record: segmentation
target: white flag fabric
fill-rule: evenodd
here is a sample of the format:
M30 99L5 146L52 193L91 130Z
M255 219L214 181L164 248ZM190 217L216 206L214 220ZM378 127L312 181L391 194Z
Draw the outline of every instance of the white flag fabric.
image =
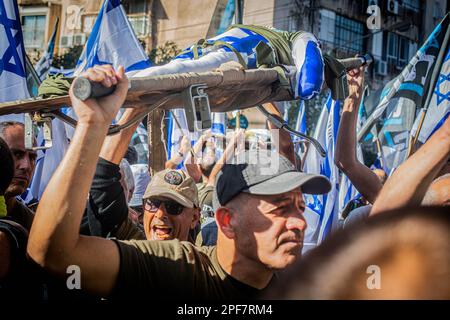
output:
M147 68L151 66L150 60L143 49L136 36L121 4L120 0L105 0L95 22L91 33L79 60L74 73L76 75L95 65L108 64L112 65L117 69L120 65L124 66L126 72L131 72Z
M339 171L334 162L334 154L336 141L340 118L340 105L339 101L333 101L330 95L322 111L315 129L314 136L324 148L326 152L326 156L323 159L314 148L310 148L306 157L304 171L308 173L314 173L326 176L331 182L331 189L328 194L320 195L304 195L306 206L305 214L304 215L308 225L305 235L305 241L304 252L320 244L331 231L337 226L338 220L338 201L339 179Z
M201 137L201 132L190 133L188 129L187 123L187 119L185 114L185 110L181 108L171 110L169 118L168 132L169 134L167 147L168 149L168 160L179 150L181 141L183 136L186 135L191 139L191 144L195 144L195 142ZM177 121L173 118L176 117Z
M27 203L31 203L39 200L52 176L62 160L69 145L64 123L58 119L54 119L52 122L52 138L53 144L51 148L44 150L39 150L37 155L35 171L28 191L22 196L23 200ZM43 142L42 130L40 130L37 139L37 145L43 145L44 141Z

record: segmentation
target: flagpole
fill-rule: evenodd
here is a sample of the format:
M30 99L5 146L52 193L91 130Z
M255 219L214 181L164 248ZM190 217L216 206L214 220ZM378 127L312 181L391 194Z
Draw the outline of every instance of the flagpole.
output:
M32 64L28 55L26 54L25 53L26 65L26 66L30 73L33 78L37 83L39 86L41 83L41 81L35 70L33 65Z
M237 24L243 24L243 14L244 4L244 0L235 0L236 2L236 16L235 14ZM240 128L240 117L241 113L239 109L236 114L236 122L235 131L238 131Z
M433 93L434 89L436 85L441 68L443 63L444 57L446 55L448 48L448 44L450 36L450 27L447 27L446 33L443 42L444 45L442 46L435 64L432 75L431 79L432 79L430 86L428 88L428 92L424 106L422 116L419 123L415 134L413 138L413 142L409 144L407 158L412 154L412 149L414 145L416 145L418 138L424 122Z

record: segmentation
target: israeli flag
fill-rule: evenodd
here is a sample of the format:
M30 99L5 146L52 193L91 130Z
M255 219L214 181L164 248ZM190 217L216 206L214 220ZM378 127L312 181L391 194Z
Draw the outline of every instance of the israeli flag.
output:
M212 121L212 125L211 129L212 133L219 135L223 135L223 137L226 133L226 122L227 120L226 113L222 112L213 112L212 114L211 112Z
M52 176L62 160L69 146L69 141L66 135L65 124L61 121L55 118L52 122L52 147L48 149L38 151L37 154L35 171L28 190L21 196L25 203L30 204L40 200L44 191ZM44 145L43 132L41 129L36 140L38 145L42 146Z
M48 46L46 50L43 54L41 58L37 63L35 67L36 72L40 80L43 81L46 77L48 74L50 70L53 58L54 52L55 42L57 30L59 22L59 20L57 20L52 36L48 44Z
M413 57L408 64L398 76L386 85L382 92L379 104L370 116L362 129L360 134L366 134L375 121L385 113L386 109L395 110L395 105L404 105L406 109L418 107L423 107L427 97L426 87L432 80L433 69L440 51L446 47L445 39L445 35L450 23L450 14L447 14L443 20L436 27L422 46ZM442 79L441 84L448 80ZM412 130L412 123L408 130Z
M5 0L0 2L0 92L0 102L5 102L23 99L30 97L27 87L26 79L25 60L25 51L23 41L23 37L20 18L16 0ZM8 115L0 117L0 121L13 120L23 122L23 115Z
M425 143L437 129L438 130L448 117L450 113L450 49L447 53L438 77L438 79L431 98L424 120L421 130L418 137L420 142ZM416 123L414 127L418 127Z
M344 174L342 174L339 186L339 198L338 202L339 208L339 215L345 207L351 200L361 197L361 195L351 182L349 178ZM357 148L357 159L363 164L363 155L361 146L358 143Z
M172 109L169 115L168 132L168 142L167 147L168 159L172 158L178 151L180 147L181 140L184 135L188 136L191 140L191 144L194 145L201 135L201 132L190 133L188 129L187 123L187 119L185 114L185 110L181 108Z
M120 65L124 66L126 72L130 72L147 68L151 66L149 59L135 35L131 25L121 4L120 0L105 0L99 13L85 47L78 61L74 74L78 75L94 65L109 64L113 65L117 69Z
M304 215L308 225L305 235L304 247L304 251L311 249L320 244L333 229L337 227L338 223L338 207L339 171L334 162L334 156L336 141L340 118L340 102L332 100L331 93L322 111L315 129L314 136L324 148L326 152L326 158L321 157L315 148L310 148L306 157L304 171L308 173L312 173L324 175L330 180L332 188L328 194L320 195L304 195L306 206Z

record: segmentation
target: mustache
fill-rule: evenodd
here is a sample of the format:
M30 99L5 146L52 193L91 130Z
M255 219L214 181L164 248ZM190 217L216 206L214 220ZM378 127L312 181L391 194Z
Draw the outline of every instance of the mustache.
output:
M304 237L304 232L303 232L299 230L292 230L280 236L279 239L278 244L280 245L287 242L294 242L303 243Z

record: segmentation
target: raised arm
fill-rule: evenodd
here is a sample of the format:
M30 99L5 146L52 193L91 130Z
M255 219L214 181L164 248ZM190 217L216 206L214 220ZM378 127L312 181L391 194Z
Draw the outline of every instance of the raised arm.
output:
M120 180L120 171L119 164L126 152L130 141L139 123L137 121L134 125L114 135L106 137L101 150L94 177L89 194L87 212L90 230L90 235L105 237L110 236L117 236L116 232L123 222L127 219L129 210L127 201ZM132 119L143 110L139 108L130 108L126 109L118 123L120 125L125 123Z
M429 186L439 172L446 164L450 156L450 116L444 123L439 130L434 133L432 137L409 158L395 170L391 177L387 180L371 210L370 217L384 211L394 209L405 206L419 206Z
M116 73L111 66L99 66L89 70L85 75L92 81L100 82L107 87L117 83L117 88L113 94L97 100L91 99L84 102L74 97L71 88L70 93L72 105L79 119L72 141L65 156L52 177L40 201L31 230L28 245L28 254L37 263L48 270L62 277L66 275L67 268L71 265L79 266L81 273L81 285L83 289L105 296L113 290L118 273L120 261L118 248L112 241L100 238L79 236L79 227L100 151L110 123L123 103L128 89L128 81L122 66Z
M125 154L128 148L129 144L136 129L139 125L139 121L138 121L126 129L122 130L118 133L113 135L108 135L105 139L100 153L100 157L115 164L119 165ZM124 112L117 125L121 125L126 123L133 118L143 110L140 108L127 108Z
M222 168L226 163L230 163L234 155L241 151L245 149L245 134L244 136L245 130L243 129L239 129L234 131L231 138L226 147L222 155L218 160L214 166L210 174L208 181L208 186L214 186L216 177Z
M191 149L191 142L188 136L184 135L183 136L181 140L179 148L176 153L172 155L170 159L166 161L165 168L168 169L176 169L179 164L183 162Z
M380 180L372 171L357 159L356 144L357 146L356 135L356 130L358 111L362 99L364 80L364 67L352 70L348 73L349 97L345 100L339 126L335 152L335 163L350 180L363 197L371 203L373 203L382 187Z

